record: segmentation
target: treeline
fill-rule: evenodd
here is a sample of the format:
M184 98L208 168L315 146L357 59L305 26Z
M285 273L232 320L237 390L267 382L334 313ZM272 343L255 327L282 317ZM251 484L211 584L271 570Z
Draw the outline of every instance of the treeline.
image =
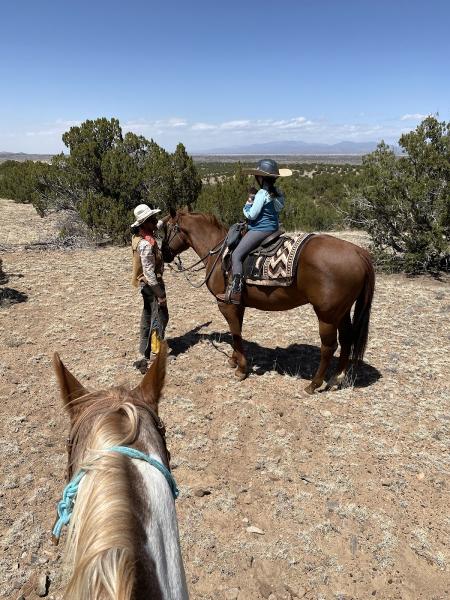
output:
M107 236L116 243L128 243L134 207L143 202L164 209L189 205L199 211L213 213L227 225L243 219L242 208L254 179L243 174L245 164L210 162L195 164L181 143L170 154L153 141L132 133L123 134L118 120L101 118L70 129L62 138L70 153L55 156L50 164L8 161L0 165L0 196L33 204L42 216L49 210L67 209L76 213L95 234ZM371 235L374 255L379 265L388 270L402 270L409 273L448 271L450 264L450 124L429 116L415 130L401 136L399 143L404 152L400 158L382 142L376 151L364 157L361 165L299 164L291 166L294 176L276 181L287 199L280 219L286 230L321 231L351 226L363 228Z
M285 207L281 215L282 225L287 230L320 231L343 228L352 212L351 198L361 183L357 167L348 165L300 164L290 164L289 166L293 171L293 177L279 179L276 184L284 193L286 200ZM202 190L194 207L201 212L212 212L222 221L229 224L243 219L242 209L248 194L248 187L254 183L254 178L243 175L243 169L249 165L239 163L232 165L227 175L214 164L208 178L204 178Z
M153 141L130 132L124 135L117 119L100 118L94 121L89 120L63 134L62 139L70 154L60 154L54 157L50 164L28 162L22 163L7 162L0 166L0 195L22 202L32 202L39 214L44 215L50 210L70 210L78 214L96 236L106 236L116 243L127 243L130 235L130 223L134 220L132 211L139 203L148 203L166 210L177 199L191 205L200 193L201 180L191 158L182 144L178 145L174 153L169 153Z

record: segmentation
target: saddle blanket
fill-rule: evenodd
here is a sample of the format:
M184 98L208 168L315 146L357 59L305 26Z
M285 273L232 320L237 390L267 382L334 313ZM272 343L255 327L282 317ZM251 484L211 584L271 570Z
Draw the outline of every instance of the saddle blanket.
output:
M265 256L261 251L260 247L248 255L244 261L243 268L243 273L246 283L251 285L266 286L290 286L295 276L298 262L301 251L305 244L315 233L304 233L294 237L286 235L282 235L283 242L272 256Z

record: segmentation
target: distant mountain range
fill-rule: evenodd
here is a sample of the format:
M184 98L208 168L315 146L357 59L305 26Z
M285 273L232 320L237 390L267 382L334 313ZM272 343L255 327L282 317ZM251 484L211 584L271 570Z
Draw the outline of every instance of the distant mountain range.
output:
M9 160L13 160L23 162L28 160L35 161L50 162L53 155L49 154L30 154L22 153L0 152L0 163Z
M360 156L373 152L376 148L378 143L374 141L364 142L359 142L343 141L335 144L315 143L311 143L300 141L274 141L269 142L245 145L240 145L208 149L201 151L190 152L194 157L209 156L213 155L222 156L242 155L261 156L313 156ZM24 161L28 160L50 162L52 155L46 154L30 154L22 153L0 152L0 162L8 160ZM401 150L398 146L392 145L391 146L397 154L401 154Z
M272 142L209 149L202 152L195 152L192 154L206 154L229 155L235 154L242 155L297 155L361 155L369 153L375 150L377 146L377 142L373 141L365 142L359 142L343 141L335 144L315 143L311 143L300 141L276 141ZM397 152L398 148L393 148Z

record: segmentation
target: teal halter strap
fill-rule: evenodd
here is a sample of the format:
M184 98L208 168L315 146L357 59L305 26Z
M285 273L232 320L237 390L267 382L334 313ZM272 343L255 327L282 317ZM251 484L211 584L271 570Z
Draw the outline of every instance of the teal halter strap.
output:
M63 526L67 525L70 521L74 505L80 482L87 471L82 468L72 479L65 488L61 499L57 505L58 518L53 528L52 532L55 540L59 540ZM143 460L154 467L163 474L171 490L174 499L178 499L179 491L174 478L170 471L161 462L142 452L133 448L122 446L113 446L103 450L110 452L117 452L133 459Z

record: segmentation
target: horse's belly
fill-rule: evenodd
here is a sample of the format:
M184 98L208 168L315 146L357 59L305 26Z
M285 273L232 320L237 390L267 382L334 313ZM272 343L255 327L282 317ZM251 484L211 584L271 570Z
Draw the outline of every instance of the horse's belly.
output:
M308 303L308 300L303 292L292 285L288 287L278 287L248 285L244 294L244 302L245 306L266 311L282 311L289 310Z

